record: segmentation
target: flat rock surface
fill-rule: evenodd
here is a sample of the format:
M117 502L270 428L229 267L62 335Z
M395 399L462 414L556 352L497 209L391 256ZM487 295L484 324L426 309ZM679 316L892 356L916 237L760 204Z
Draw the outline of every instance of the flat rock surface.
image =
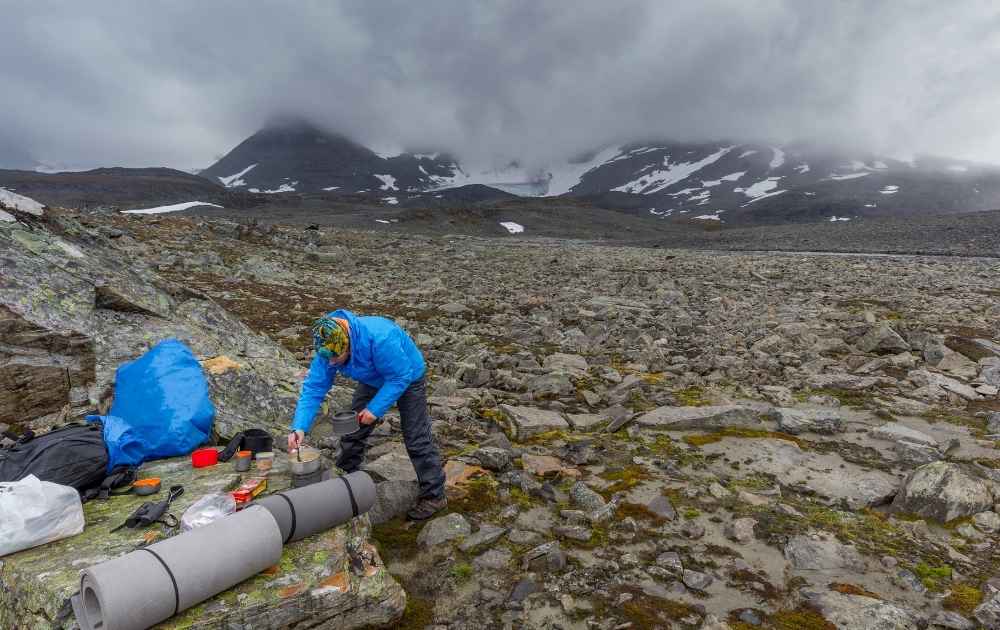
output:
M344 525L286 546L280 564L161 624L160 628L215 628L221 623L238 623L257 628L281 629L321 615L343 627L360 627L373 622L387 623L402 613L406 595L385 568L377 551L368 541L369 521L363 516ZM0 560L0 581L7 586L0 590L0 628L47 628L68 627L72 620L68 599L79 587L79 572L84 568L124 554L171 534L159 524L139 530L126 529L110 532L145 500L165 495L165 489L156 497L119 496L106 501L92 501L85 504L86 529L75 537L9 555ZM180 483L186 490L172 505L171 512L179 517L188 506L205 494L224 491L239 481L240 475L228 464L193 470L189 458L179 458L143 465L142 475L161 477L164 487ZM284 456L279 456L268 480L270 492L290 486Z

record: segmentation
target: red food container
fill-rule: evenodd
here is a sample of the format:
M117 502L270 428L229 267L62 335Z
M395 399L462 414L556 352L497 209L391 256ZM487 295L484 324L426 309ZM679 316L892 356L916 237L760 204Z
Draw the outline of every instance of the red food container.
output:
M201 468L216 465L218 462L218 451L214 448L202 448L194 451L191 453L192 464L194 468Z

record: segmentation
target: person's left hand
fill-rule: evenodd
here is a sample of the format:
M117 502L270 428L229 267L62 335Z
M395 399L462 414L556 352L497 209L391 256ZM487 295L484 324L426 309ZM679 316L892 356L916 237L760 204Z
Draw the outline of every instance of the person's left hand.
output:
M367 408L358 413L358 420L360 424L369 425L375 422L377 419Z

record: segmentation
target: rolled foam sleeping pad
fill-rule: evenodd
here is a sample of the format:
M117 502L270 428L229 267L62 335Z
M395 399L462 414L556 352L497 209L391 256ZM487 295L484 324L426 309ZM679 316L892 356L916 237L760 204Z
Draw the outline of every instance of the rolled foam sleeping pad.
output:
M265 508L272 514L280 529L282 541L286 544L334 527L370 510L374 504L376 496L375 484L370 476L361 470L352 473L302 487L269 495L254 503Z
M80 594L75 597L74 609L81 630L142 630L161 622L279 563L282 555L282 537L276 521L268 510L252 506L201 527L88 568L82 573Z

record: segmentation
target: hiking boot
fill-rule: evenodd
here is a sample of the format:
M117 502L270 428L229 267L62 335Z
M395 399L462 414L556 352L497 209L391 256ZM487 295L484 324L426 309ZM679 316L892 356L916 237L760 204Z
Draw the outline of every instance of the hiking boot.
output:
M420 499L417 503L407 514L408 519L414 521L422 521L427 519L446 508L448 503L446 497L443 496L439 498L430 498Z

